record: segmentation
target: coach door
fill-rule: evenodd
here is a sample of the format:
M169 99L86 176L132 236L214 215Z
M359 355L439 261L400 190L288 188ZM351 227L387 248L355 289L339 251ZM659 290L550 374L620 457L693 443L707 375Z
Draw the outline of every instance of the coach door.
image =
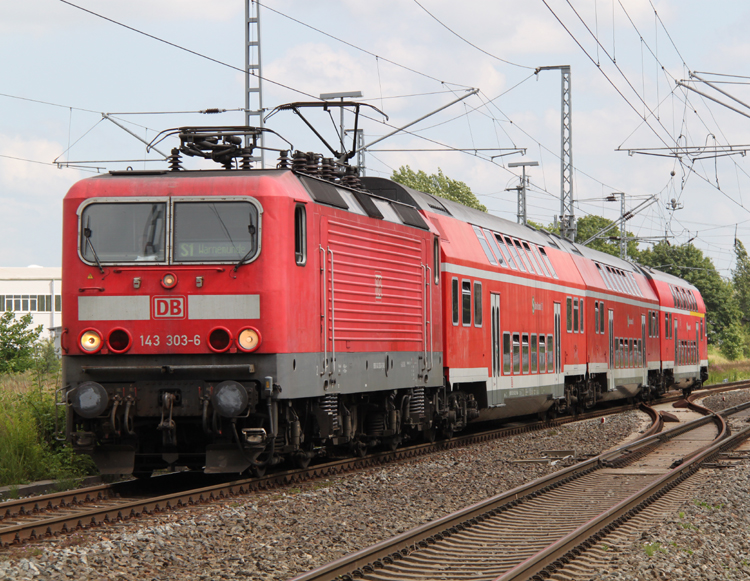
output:
M641 318L642 324L642 336L640 348L641 360L643 371L643 385L645 386L647 383L647 372L646 339L646 315L642 314Z
M501 367L501 341L500 318L500 294L491 293L491 323L492 345L492 374L490 387L489 404L499 404L498 397L500 387Z
M615 387L615 351L614 328L614 312L611 308L608 312L609 347L609 359L608 382L608 391L614 391Z
M561 307L560 303L554 303L554 335L555 333L554 342L555 372L559 374L562 373L561 358L561 347L560 343L561 335Z

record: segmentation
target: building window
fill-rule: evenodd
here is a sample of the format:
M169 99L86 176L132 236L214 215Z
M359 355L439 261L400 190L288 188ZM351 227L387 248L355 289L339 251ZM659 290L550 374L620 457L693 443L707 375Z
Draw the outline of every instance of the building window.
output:
M531 338L531 373L537 373L538 354L537 345L537 335L532 333Z
M510 333L506 331L503 335L503 374L510 374L511 370L511 346Z
M481 327L483 318L482 313L482 282L474 282L474 323L476 327Z
M307 252L306 221L306 210L304 206L298 204L295 208L295 258L296 264L301 266L306 264Z
M567 296L566 303L566 318L567 332L572 332L573 317L572 298Z
M513 373L516 374L520 373L520 342L518 333L513 333Z
M458 325L459 319L459 309L458 282L458 278L452 278L452 319L453 325Z
M522 336L522 355L523 369L523 373L529 373L529 335L525 332Z

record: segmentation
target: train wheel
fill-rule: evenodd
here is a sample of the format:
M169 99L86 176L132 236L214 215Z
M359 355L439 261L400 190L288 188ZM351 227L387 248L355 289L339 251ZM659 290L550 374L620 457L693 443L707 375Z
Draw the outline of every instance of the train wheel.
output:
M437 435L437 429L433 426L422 431L422 437L425 443L434 443L436 439Z
M294 456L293 460L294 466L298 468L303 470L309 467L312 457L306 454L300 454L295 456Z
M264 466L252 466L251 468L251 472L254 477L259 478L265 476L267 469L267 465L262 465Z
M153 470L142 469L134 469L132 476L138 480L146 480L151 478L153 474Z

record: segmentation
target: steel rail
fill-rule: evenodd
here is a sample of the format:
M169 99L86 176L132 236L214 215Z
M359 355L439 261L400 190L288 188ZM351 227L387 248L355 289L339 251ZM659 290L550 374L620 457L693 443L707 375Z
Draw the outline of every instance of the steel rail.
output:
M539 421L520 426L505 427L433 443L425 443L399 449L395 451L380 452L363 458L348 458L313 466L303 470L279 472L260 478L241 479L194 490L130 502L124 499L117 509L114 506L88 509L82 505L110 500L122 483L106 484L63 492L51 493L26 499L17 499L0 503L0 547L101 522L105 520L127 518L162 509L299 483L399 461L404 461L432 453L559 426L573 422L606 416L633 409L633 406L620 406L552 420ZM40 520L3 527L2 523L18 516L36 515L47 512L50 514L40 516ZM650 414L653 425L647 434L661 430L661 419L657 413L646 406L640 408ZM72 506L81 508L72 514L57 517L51 512ZM726 391L750 382L736 382L735 384L722 384L720 389L714 391ZM659 402L677 401L679 396L669 396ZM41 516L50 517L41 521Z
M655 434L621 446L598 456L495 496L386 540L351 554L311 571L295 577L292 581L319 581L337 579L350 579L366 574L378 567L395 562L419 548L425 548L480 523L522 503L566 484L601 468L623 466L646 454L665 442L690 430L715 422L719 430L719 439L726 436L726 424L717 415L713 414L676 427L664 433ZM685 468L679 467L669 473L682 474L693 463L688 463ZM660 415L654 411L652 417Z

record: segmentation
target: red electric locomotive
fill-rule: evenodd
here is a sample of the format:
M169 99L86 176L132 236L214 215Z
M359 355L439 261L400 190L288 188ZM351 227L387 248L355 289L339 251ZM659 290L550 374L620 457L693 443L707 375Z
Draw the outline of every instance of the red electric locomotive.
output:
M68 437L77 451L91 454L102 472L148 474L154 469L178 464L211 472L264 471L267 466L288 460L304 466L316 455L334 450L361 453L374 446L397 447L403 440L447 436L473 422L534 414L542 415L588 408L600 401L661 393L672 384L688 390L706 377L705 308L696 290L683 281L554 237L379 178L360 178L318 155L282 151L277 169L255 171L248 162L260 131L249 128L183 128L168 170L114 172L77 183L64 199L63 306L67 317L62 342ZM180 154L209 157L225 166L222 170L182 171ZM253 138L253 145L241 147L241 135Z

